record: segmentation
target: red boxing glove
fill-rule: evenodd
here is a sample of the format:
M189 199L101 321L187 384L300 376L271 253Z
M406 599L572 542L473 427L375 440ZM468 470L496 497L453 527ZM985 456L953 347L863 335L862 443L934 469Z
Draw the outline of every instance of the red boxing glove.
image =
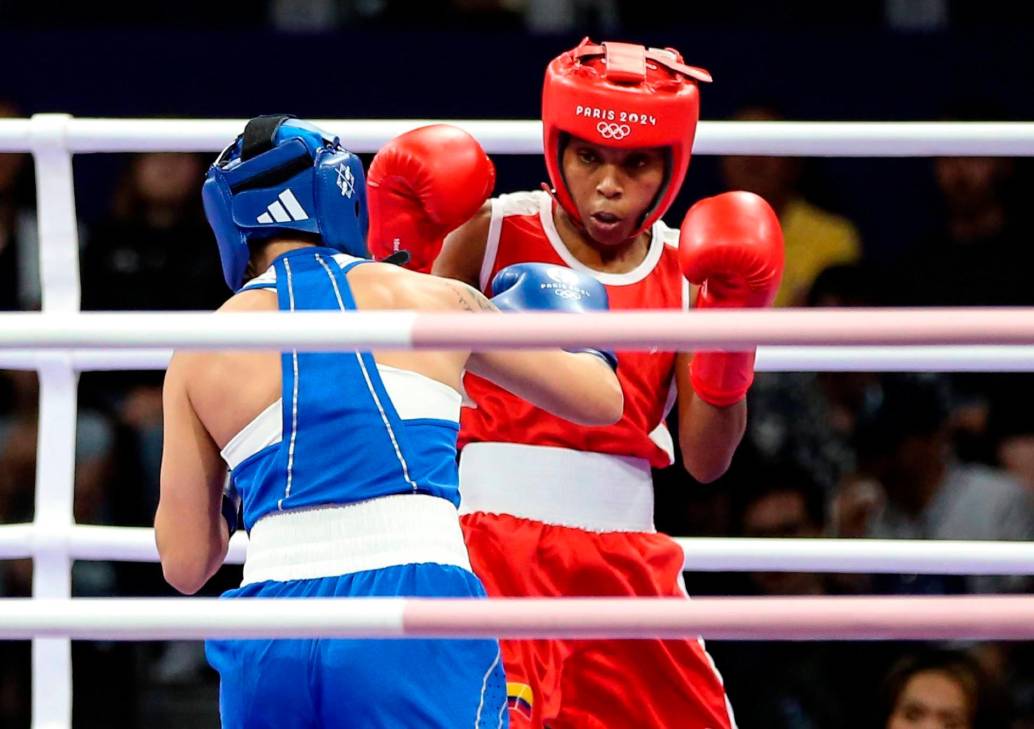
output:
M405 267L427 273L439 252L446 235L470 219L490 195L495 183L495 171L492 162L476 139L463 130L447 124L435 124L414 129L389 141L374 157L367 176L369 221L368 248L375 258L382 259L399 250L409 251L410 260Z
M777 293L782 275L784 256L782 231L776 214L762 197L749 192L730 192L699 201L687 213L680 230L679 255L683 274L690 282L701 286L696 303L697 309L769 307ZM720 407L729 406L743 399L753 380L755 352L696 352L691 363L691 382L698 396L710 404Z

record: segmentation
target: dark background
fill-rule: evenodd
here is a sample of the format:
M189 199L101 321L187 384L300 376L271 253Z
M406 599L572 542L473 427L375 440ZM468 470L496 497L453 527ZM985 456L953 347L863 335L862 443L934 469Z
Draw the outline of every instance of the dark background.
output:
M81 116L239 118L284 111L303 117L356 118L534 119L538 114L542 70L550 58L577 42L583 33L541 36L514 29L466 31L452 27L417 30L404 23L397 27L377 23L320 33L283 33L265 29L253 18L236 28L223 17L193 25L163 17L159 27L112 27L102 14L91 19L65 18L84 23L84 28L45 30L24 19L0 31L0 60L8 71L0 95L15 100L25 112L65 112ZM720 120L747 104L775 104L791 120L938 120L962 103L993 109L993 119L1034 119L1032 31L1027 23L967 23L938 32L892 32L861 11L844 21L765 23L758 19L738 25L712 11L697 23L686 10L663 30L632 27L619 34L623 39L679 48L688 62L708 68L716 80L702 93L702 119ZM824 206L856 220L872 258L885 261L925 229L936 214L928 163L922 159L814 159L802 184ZM116 168L109 157L79 155L75 168L92 181L75 189L83 220L91 222L104 212ZM496 156L498 191L534 188L546 177L540 157ZM669 220L677 220L691 201L720 189L708 157L697 157Z

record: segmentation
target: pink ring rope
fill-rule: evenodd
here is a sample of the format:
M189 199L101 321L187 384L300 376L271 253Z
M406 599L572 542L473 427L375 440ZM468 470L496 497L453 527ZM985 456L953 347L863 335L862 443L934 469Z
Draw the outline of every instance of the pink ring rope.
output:
M687 343L699 349L708 346L731 348L760 345L991 344L1018 344L1034 342L1034 309L949 309L706 310L681 313L666 311L623 311L574 315L534 313L515 315L503 325L494 317L471 317L460 315L416 315L412 344L421 348L444 345L496 345L522 348L547 345L566 346L576 338L581 343L627 348L683 349Z
M776 344L803 346L1034 344L1034 308L1003 309L831 309L664 311L619 311L579 314L543 313L503 313L467 314L400 311L257 313L214 314L206 313L0 313L0 348L21 350L142 348L315 350L424 349L497 349L601 345L624 349L733 349Z
M1029 639L1034 636L1034 596L963 596L959 597L826 597L651 599L550 599L471 601L410 601L404 613L406 632L419 635L468 636L474 633L516 638L529 637L629 638L701 636L712 639L739 640L844 640Z
M1034 596L957 596L947 597L705 598L690 600L680 598L464 599L315 599L290 601L256 598L240 600L195 599L7 599L0 602L0 638L61 637L100 640L305 637L570 638L670 638L692 636L732 640L776 639L781 640L1026 640L1034 637Z

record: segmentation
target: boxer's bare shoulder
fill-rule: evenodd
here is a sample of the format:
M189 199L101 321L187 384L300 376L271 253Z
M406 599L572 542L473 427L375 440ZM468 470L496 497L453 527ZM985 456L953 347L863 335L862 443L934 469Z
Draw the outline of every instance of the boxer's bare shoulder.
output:
M478 312L483 311L497 311L496 307L479 291L463 281L413 272L390 264L372 264L355 267L347 276L360 309L398 309Z
M469 220L447 236L441 251L435 261L432 271L435 275L460 280L470 284L477 285L486 250L492 215L492 201L485 202L476 214Z

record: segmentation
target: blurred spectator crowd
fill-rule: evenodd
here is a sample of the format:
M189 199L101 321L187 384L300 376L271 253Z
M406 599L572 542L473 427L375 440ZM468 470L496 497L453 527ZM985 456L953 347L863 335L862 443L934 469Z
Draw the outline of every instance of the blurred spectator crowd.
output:
M821 0L790 0L778 4L761 0L726 0L722 2L645 3L635 0L390 0L228 0L215 4L198 0L185 0L170 6L129 6L109 0L101 0L82 7L49 1L7 0L0 4L0 21L11 27L155 27L243 29L271 28L291 32L321 32L348 26L425 29L507 30L555 33L659 30L682 24L796 28L803 27L870 27L912 32L939 31L965 26L1000 26L1034 20L1034 10L1028 4L1002 0L859 0L848 3L832 3Z
M1034 401L1029 374L941 373L759 373L749 397L748 433L729 473L713 485L691 485L677 468L658 472L658 529L677 534L705 536L1000 540L1034 539ZM1032 306L1034 295L1025 278L1033 255L1019 217L1022 192L1029 183L1018 159L953 157L932 159L929 170L939 196L936 225L917 240L900 242L891 260L872 261L854 223L810 200L800 184L806 162L789 157L725 157L719 163L724 188L753 190L773 204L783 224L788 264L776 305L802 307L958 306ZM929 646L878 643L709 643L742 727L1034 727L1034 651L1029 643ZM1030 592L1034 582L1023 576L873 575L688 573L690 594L805 595L884 594L927 595ZM734 115L741 120L780 120L777 108L752 105ZM989 110L964 106L945 117L962 120L993 118Z
M750 395L748 433L729 473L715 484L697 485L678 467L657 472L657 528L675 535L704 536L1030 540L1034 535L1034 397L1029 374L890 374L852 373L759 373ZM897 306L1034 306L1029 278L1034 252L1019 214L1030 181L1020 160L1001 158L939 158L928 167L939 194L937 225L920 239L899 242L894 259L872 262L856 223L810 198L805 184L808 162L788 157L726 157L718 162L723 189L751 189L771 202L784 225L787 271L776 305L814 307ZM948 727L1029 729L1034 726L1034 649L1030 643L929 645L767 642L708 644L726 682L741 728ZM204 219L198 189L207 159L190 154L150 153L125 158L106 214L80 229L83 310L210 310L226 299L216 247ZM161 372L84 373L80 379L76 450L75 518L79 523L149 526L156 506L162 430ZM196 643L80 643L74 645L76 727L215 726L215 682ZM760 574L687 573L690 594L810 595L1030 592L1033 583L1023 576ZM0 154L0 310L34 310L40 303L32 167L27 156ZM0 523L28 522L33 517L38 389L34 373L0 372ZM75 595L171 595L156 566L79 562L73 572ZM0 642L0 727L28 727L29 649L24 643ZM0 596L30 595L31 562L0 561ZM390 0L321 3L337 12L390 11ZM569 0L571 12L618 12L625 4L617 0ZM779 120L781 111L765 104L740 109L737 120ZM237 570L226 567L205 591L214 595L240 580ZM516 11L537 5L526 3L453 3ZM271 9L322 5L316 0L279 0ZM0 102L0 116L22 115L12 104ZM982 111L963 108L953 118L978 118ZM916 3L949 12L956 2Z

